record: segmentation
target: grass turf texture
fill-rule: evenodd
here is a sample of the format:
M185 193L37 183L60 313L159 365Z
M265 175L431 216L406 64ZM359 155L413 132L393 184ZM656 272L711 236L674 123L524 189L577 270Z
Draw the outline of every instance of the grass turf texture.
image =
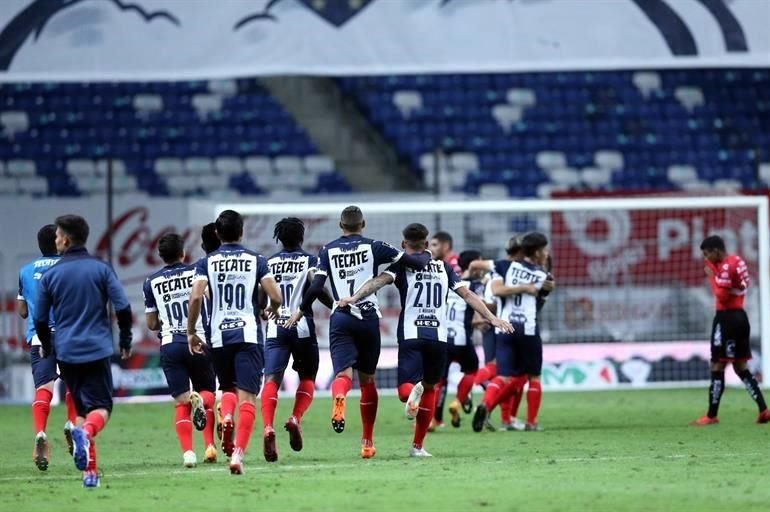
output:
M44 474L35 468L31 458L33 439L29 407L0 407L0 431L5 449L0 466L0 509L17 512L30 511L178 510L182 509L243 510L250 508L291 511L345 509L358 510L431 510L629 511L684 510L725 512L726 507L743 512L770 509L770 492L766 473L770 425L755 425L756 409L743 389L729 389L723 401L720 426L701 428L687 427L705 408L706 390L635 391L586 393L545 393L541 421L546 433L496 432L472 433L467 415L460 430L449 426L427 437L426 447L435 458L422 460L407 458L412 432L410 423L403 418L403 407L395 397L381 397L375 440L377 458L365 462L359 458L360 417L356 398L349 399L346 430L341 436L332 432L329 423L330 399L317 399L304 419L305 449L298 454L290 450L286 433L279 429L279 464L267 465L262 456L261 428L255 429L242 477L231 476L220 452L220 463L187 470L181 466L181 455L173 428L173 405L117 405L112 421L97 439L103 476L101 489L84 490L59 430L64 421L64 407L56 407L49 421L49 438L52 442L51 468ZM290 412L291 400L283 398L277 416L280 426ZM202 440L194 433L199 460L203 459ZM499 424L497 410L492 417Z

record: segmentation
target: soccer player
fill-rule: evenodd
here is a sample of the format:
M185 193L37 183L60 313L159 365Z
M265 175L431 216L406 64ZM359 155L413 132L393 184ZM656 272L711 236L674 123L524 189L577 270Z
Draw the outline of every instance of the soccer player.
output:
M263 256L244 248L240 243L243 233L243 220L240 214L232 210L224 210L216 220L216 233L222 244L219 249L197 262L187 324L189 350L193 353L203 353L203 342L198 333L198 320L207 286L211 295L211 354L214 368L223 392L221 402L223 438L223 451L230 459L230 473L238 476L243 473L243 457L252 433L256 412L256 406L263 370L263 338L256 306L260 284L270 300L270 309L276 314L281 304L281 294ZM239 403L237 437L234 420L235 408Z
M27 321L26 341L30 349L32 371L35 388L35 395L32 405L33 428L36 435L33 452L33 460L40 471L47 471L50 455L46 429L55 382L58 377L55 357L42 358L40 354L40 341L36 333L34 320L35 312L35 302L38 282L47 270L59 260L55 244L56 226L50 223L39 230L37 236L41 256L21 268L19 275L19 289L16 308L19 316ZM64 427L65 438L71 455L72 445L71 433L77 415L71 393L67 391L65 397L67 409L67 421Z
M207 348L200 354L192 354L188 351L186 332L189 303L195 272L195 266L183 263L185 255L183 238L176 234L165 234L158 241L158 254L166 265L145 280L143 288L146 321L149 329L159 331L161 343L161 364L172 396L175 402L175 429L183 454L183 465L189 468L197 466L197 457L193 447L192 425L203 432L205 451L205 463L216 463L217 453L213 438L213 421L209 421L207 411L213 411L215 387L215 378ZM199 336L206 336L200 318L196 327Z
M289 217L281 220L274 226L274 238L283 245L280 251L268 259L268 266L280 287L283 302L277 318L269 319L267 327L267 339L265 347L265 382L261 397L261 406L264 429L263 453L267 462L276 462L278 457L275 439L274 421L278 400L278 392L291 355L293 359L293 369L298 373L300 380L295 396L293 412L283 427L289 434L290 446L295 451L301 451L303 446L302 432L300 427L301 419L313 400L316 376L319 364L319 354L312 311L306 315L289 330L284 325L294 311L298 311L305 291L312 280L317 267L317 257L302 250L305 228L301 218ZM333 305L331 299L325 292L321 298L330 309Z
M513 335L497 332L496 347L498 374L487 387L482 402L476 410L473 420L473 430L478 432L482 430L490 412L496 405L507 400L515 393L521 393L528 381L529 387L527 394L528 415L525 431L541 431L537 421L541 398L540 374L542 369L542 346L537 319L537 296L542 288L551 289L552 283L547 283L547 273L543 269L548 257L548 240L542 233L532 232L521 238L521 246L524 257L522 261L499 261L495 263L495 274L492 281L493 294L502 299L498 317L508 319L517 330Z
M513 328L508 322L496 318L484 305L480 298L468 289L466 282L462 281L446 262L431 261L422 269L405 268L400 262L392 265L381 275L365 284L351 297L340 300L339 306L344 307L353 304L389 283L395 283L400 293L402 309L399 317L398 334L398 391L400 400L405 403L406 418L417 419L410 457L432 457L423 447L425 437L434 414L436 386L444 372L447 359L447 299L450 289L503 333L513 333ZM409 255L426 254L428 230L423 224L413 223L404 228L402 246Z
M36 300L35 325L44 356L56 358L61 377L72 394L77 411L77 427L72 430L74 465L83 472L83 485L88 488L98 487L100 482L97 466L95 437L103 430L110 417L113 405L113 384L110 360L114 351L110 318L105 307L109 299L114 308L119 328L119 346L122 359L131 357L132 319L131 308L120 282L112 269L102 261L90 255L85 247L90 229L84 218L76 215L64 215L56 219L56 248L61 257L40 279ZM51 333L48 325L52 310L56 331L54 337Z
M221 246L221 242L217 236L216 231L216 226L214 222L204 225L201 231L201 248L207 256L212 253ZM201 306L201 315L205 337L205 341L211 348L211 337L210 320L211 302L208 287ZM206 412L207 424L215 425L218 438L222 440L221 407L221 403L217 403L215 409L204 400L204 405ZM216 447L214 453L216 457ZM209 460L203 459L207 462Z
M472 342L474 310L468 307L466 301L457 294L447 294L447 328L448 356L442 380L443 384L447 382L449 368L452 362L457 362L463 375L458 384L456 397L448 407L451 418L452 427L459 428L461 424L461 409L467 414L472 411L472 403L471 392L479 365L479 359ZM482 295L484 286L468 269L471 262L481 258L479 251L469 250L461 253L459 257L459 264L462 271L460 282L472 292L478 296Z
M756 423L770 423L770 414L757 381L747 366L747 361L751 359L750 336L750 325L743 306L750 280L746 264L739 255L728 255L723 238L716 236L709 236L701 243L700 248L705 260L704 270L709 279L712 292L716 301L716 313L712 324L711 345L711 383L709 389L709 401L707 414L690 423L696 427L718 424L718 411L724 387L724 372L727 363L731 363L734 371L742 381L750 396L757 404L759 412Z
M352 387L353 369L357 370L361 389L360 411L363 425L361 456L366 459L374 457L377 452L372 442L378 403L378 395L375 383L375 372L381 349L379 323L380 313L376 295L368 293L355 303L342 308L337 306L332 312L329 329L330 349L335 377L332 383L331 392L334 399L331 422L334 432L343 433L345 426L345 409L346 397ZM367 281L375 276L380 265L401 261L410 268L421 269L430 260L429 255L417 255L405 254L386 243L363 237L362 232L366 225L363 214L358 206L349 206L342 211L339 225L344 235L323 247L319 256L319 267L298 311L294 313L284 326L290 329L305 314L311 311L312 303L322 292L328 277L330 281L332 294L335 300L354 294Z

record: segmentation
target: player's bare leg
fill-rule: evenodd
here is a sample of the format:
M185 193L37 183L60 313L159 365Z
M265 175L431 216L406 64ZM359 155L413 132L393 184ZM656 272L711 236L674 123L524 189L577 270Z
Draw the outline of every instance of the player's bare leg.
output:
M762 391L756 379L748 368L746 361L734 361L733 368L736 374L742 381L749 395L755 402L758 408L758 416L755 422L763 424L770 422L770 411L767 407Z
M237 389L239 405L238 420L235 442L229 466L231 474L235 475L239 475L243 473L243 457L248 446L255 422L257 398L257 394L241 389Z
M363 429L361 443L361 456L366 459L375 457L376 451L373 442L373 436L374 426L376 419L378 403L378 395L375 383L374 374L366 374L359 371L358 373L361 389L360 410ZM435 403L435 397L433 399Z
M718 415L718 411L725 385L724 370L725 372L725 364L721 362L712 362L711 367L711 380L709 388L709 398L707 414L690 423L693 426L704 426L719 424Z
M278 390L283 377L282 373L277 374L271 374L266 377L261 396L261 408L263 423L263 453L264 457L267 462L276 462L278 459L274 426L275 413L278 401Z
M50 457L50 450L46 433L47 423L50 412L50 405L53 395L55 380L52 380L36 389L34 401L32 403L33 429L35 433L35 439L33 451L33 460L37 468L41 471L47 471Z
M333 399L333 406L331 418L332 427L335 432L340 433L344 432L345 424L346 397L352 387L353 368L346 368L338 373L332 383L331 392ZM362 375L359 372L359 377ZM363 386L363 382L360 384Z

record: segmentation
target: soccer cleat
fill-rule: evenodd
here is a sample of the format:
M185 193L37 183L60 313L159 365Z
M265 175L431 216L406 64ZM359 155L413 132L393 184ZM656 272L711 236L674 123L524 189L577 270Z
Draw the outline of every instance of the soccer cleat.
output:
M456 398L449 406L448 408L451 418L450 422L453 427L458 428L461 426L461 419L460 412L461 404Z
M343 433L345 426L345 405L346 399L344 395L339 395L334 398L334 402L331 420L333 430L337 433Z
M230 461L229 467L231 475L239 475L243 474L243 461L242 461L244 454L243 450L240 448L236 448L232 451L232 455Z
M98 472L95 470L83 471L83 484L84 488L96 488L100 486L100 478Z
M73 448L72 434L72 430L74 426L69 420L65 424L63 431L69 454L72 455L74 447Z
M475 412L474 416L472 420L472 428L474 432L481 432L485 425L488 420L488 412L486 406L482 402L477 408Z
M369 444L366 444L362 443L361 452L361 457L364 459L369 459L373 458L376 454L376 449L373 445Z
M484 423L484 427L487 431L491 432L495 432L498 430L497 429L493 424L489 415L488 416Z
M690 423L690 426L705 426L714 425L720 423L717 417L712 418L706 415L705 415Z
M33 453L33 459L37 468L41 471L45 471L48 469L49 461L49 447L46 434L41 431L36 435Z
M73 448L73 458L75 465L78 470L85 471L89 461L90 437L88 433L80 427L77 427L72 430ZM97 485L98 483L98 476L97 478Z
M545 430L537 423L527 423L525 426L524 431L527 432L542 432Z
M414 385L405 404L405 415L408 420L414 420L419 412L419 406L424 390L423 383L419 382L415 385Z
M215 428L218 439L221 441L223 436L222 421L221 406L221 402L216 403L215 422L216 428Z
M204 458L204 463L217 463L217 451L216 447L212 444L211 444L206 447Z
M770 422L770 409L765 409L765 410L759 413L757 418L756 423L760 424L764 424Z
M303 447L303 441L301 428L298 421L296 417L292 416L286 422L284 426L285 429L289 434L290 445L292 449L297 452L301 451Z
M222 451L227 457L231 457L233 455L234 445L234 433L235 425L232 416L228 414L222 419Z
M442 429L445 428L445 423L442 421L437 421L434 417L428 427L428 432L434 432L438 429Z
M462 408L465 414L469 414L472 412L473 402L472 397L469 395L466 399L466 400L462 402Z
M409 452L410 457L417 458L429 458L433 456L422 447L418 448L413 446L410 450L410 454Z
M192 409L192 423L198 431L204 430L207 422L206 413L202 398L199 393L193 391L190 395L190 402Z
M197 457L194 451L188 450L183 453L183 465L187 468L192 468L197 466Z
M500 431L524 431L526 424L519 419L514 417L510 423L503 423L500 428Z
M278 458L278 454L276 444L276 439L275 432L273 428L268 426L264 428L263 437L263 451L264 457L267 462L277 462Z

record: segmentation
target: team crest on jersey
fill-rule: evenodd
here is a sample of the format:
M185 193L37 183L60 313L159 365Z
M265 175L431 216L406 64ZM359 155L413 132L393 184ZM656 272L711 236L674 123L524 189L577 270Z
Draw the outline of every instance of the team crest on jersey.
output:
M237 319L229 319L225 318L219 325L219 329L222 331L226 331L244 328L246 324L245 320Z

